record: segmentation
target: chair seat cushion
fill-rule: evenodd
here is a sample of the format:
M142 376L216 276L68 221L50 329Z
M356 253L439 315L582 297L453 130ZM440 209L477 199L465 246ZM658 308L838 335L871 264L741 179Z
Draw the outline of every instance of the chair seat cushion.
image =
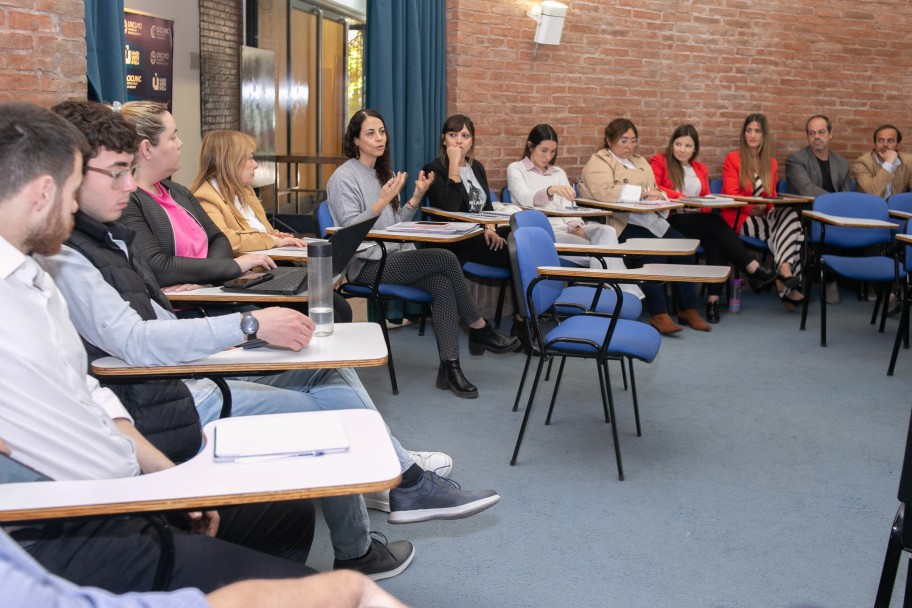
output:
M432 296L427 292L415 287L401 285L389 284L380 284L378 291L381 296L390 297L394 297L416 302L427 303L432 302ZM372 290L369 286L350 284L344 284L342 288L343 293L364 297L370 296Z
M770 251L767 243L757 238L744 235L739 235L740 240L746 245L764 251Z
M848 278L861 281L882 282L892 281L895 277L895 263L893 259L885 256L852 257L824 254L822 258L826 266L840 275ZM901 276L906 272L901 264L899 270Z
M587 315L578 315L567 319L545 335L545 342L548 347L554 350L580 354L596 354L612 319ZM661 340L659 332L649 324L630 320L619 319L608 348L608 353L615 356L635 357L646 362L652 362L658 353ZM566 341L571 339L587 340L588 343Z
M497 280L505 280L511 278L511 273L509 269L501 267L482 264L471 262L466 262L462 267L464 272L471 275L483 278Z
M595 287L577 285L565 288L561 293L554 306L557 314L565 316L580 314L581 310L575 306L566 306L561 304L574 304L580 306L584 309L589 309L595 292ZM642 307L640 300L631 294L623 292L620 317L624 319L636 319L641 315ZM610 287L602 290L595 311L606 313L613 313L616 302L616 294Z

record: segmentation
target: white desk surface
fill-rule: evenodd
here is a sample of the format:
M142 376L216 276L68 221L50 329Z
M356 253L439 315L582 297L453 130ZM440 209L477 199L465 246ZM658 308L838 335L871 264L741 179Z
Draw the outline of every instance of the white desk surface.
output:
M261 254L268 256L275 261L289 261L306 262L308 256L306 247L297 248L295 247L277 247L277 248L253 251L244 253ZM364 251L370 247L371 243L363 243L358 247L357 252ZM320 242L324 239L317 239L307 238L307 242Z
M572 268L548 266L538 267L537 273L548 276L558 276L578 278L610 279L623 281L676 282L722 283L728 278L731 269L727 266L662 264L646 264L642 268L630 269L608 269Z
M904 219L912 219L912 213L904 211L894 209L889 211L889 216Z
M891 222L873 219L836 216L811 210L803 213L804 217L824 223L836 226L845 227L870 228L878 228L897 229L901 227L898 223Z
M494 225L509 224L510 220L510 214L503 212L491 212L473 213L452 211L431 207L422 207L420 210L431 215L467 222L482 224Z
M555 246L558 254L616 255L690 255L696 252L699 245L699 239L671 239L649 238L633 238L614 246L604 246L588 244L578 244L556 243Z
M134 513L178 509L194 509L248 503L361 493L390 488L398 483L401 470L383 419L377 411L358 409L284 414L290 417L337 416L341 418L350 443L349 451L322 455L242 462L214 463L211 442L207 442L201 453L185 463L165 471L123 479L38 482L4 484L0 493L0 523L106 514ZM204 427L204 434L209 438L218 420Z
M269 346L252 349L232 348L202 359L177 365L140 367L128 365L121 359L114 357L104 357L92 362L91 372L98 377L131 376L179 375L216 373L241 375L248 372L351 367L367 367L383 365L387 359L387 351L380 326L376 323L363 322L359 323L340 323L334 325L334 333L330 336L313 338L307 347L298 352Z
M746 196L730 194L722 194L725 196L736 200L754 204L789 205L798 205L812 203L816 197L808 196L794 195L786 194L780 195L775 198L766 197Z
M592 199L578 197L576 200L577 205L589 206L602 209L607 209L617 212L646 213L678 209L685 207L682 203L671 201L647 201L631 203L623 202L609 202L599 201Z
M556 209L536 208L547 216L554 217L610 217L614 212L608 209L587 208L583 207L578 207L567 209Z
M722 209L729 208L737 208L747 206L749 202L734 199L723 194L719 199L713 200L715 196L704 197L700 197L701 200L685 197L678 199L677 200L686 206L696 208Z
M462 234L443 234L431 232L400 232L384 230L371 230L366 237L369 240L380 241L403 242L446 243L453 243L472 238L482 233L482 228L476 228ZM329 227L326 232L331 233L338 229L335 227Z
M896 239L901 242L904 243L908 244L912 244L912 235L904 233L900 233L896 235Z
M238 302L251 304L262 303L306 303L308 299L308 294L306 289L296 295L285 295L258 293L232 292L223 291L221 287L213 286L208 286L188 291L165 293L170 302L200 302L223 303ZM344 279L341 274L333 278L333 288L337 287ZM302 260L306 261L306 255Z

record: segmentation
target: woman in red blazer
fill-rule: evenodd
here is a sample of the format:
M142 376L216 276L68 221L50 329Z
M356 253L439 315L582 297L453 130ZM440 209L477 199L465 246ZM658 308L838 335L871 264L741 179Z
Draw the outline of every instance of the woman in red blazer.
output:
M801 281L801 249L804 237L799 217L795 210L787 206L757 205L743 207L736 227L735 223L736 211L732 210L723 211L722 216L741 234L762 240L768 245L773 255L779 277L776 284L779 296L790 311L805 298L798 288ZM726 156L723 166L723 194L775 197L777 163L771 154L771 143L767 118L762 114L751 114L746 117L740 136L739 148Z
M669 216L668 223L687 237L699 239L706 253L708 265L728 265L732 263L746 272L752 289L758 290L776 279L776 273L762 266L751 257L736 234L719 214L709 213L710 209L703 208L706 213L678 212ZM704 196L709 194L708 172L706 166L696 160L700 146L698 133L692 124L678 126L672 134L665 152L654 155L650 160L658 187L672 200L685 196ZM706 319L713 324L720 321L719 304L722 285L717 283L708 285Z

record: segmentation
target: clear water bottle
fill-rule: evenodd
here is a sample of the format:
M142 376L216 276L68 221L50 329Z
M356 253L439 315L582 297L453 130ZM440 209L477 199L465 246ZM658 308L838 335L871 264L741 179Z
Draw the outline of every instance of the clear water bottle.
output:
M735 314L739 313L741 309L742 286L743 280L739 278L733 278L731 282L729 302L729 312Z
M332 245L327 240L308 243L308 314L315 325L314 336L327 336L333 334L332 270Z

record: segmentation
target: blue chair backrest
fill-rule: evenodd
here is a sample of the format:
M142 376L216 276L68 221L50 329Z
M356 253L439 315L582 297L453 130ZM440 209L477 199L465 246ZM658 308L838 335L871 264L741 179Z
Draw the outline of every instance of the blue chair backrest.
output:
M787 193L788 189L787 184L787 180L784 178L778 181L776 186L777 194L782 194Z
M554 246L554 242L543 229L536 227L526 227L513 230L510 234L510 239L515 249L514 281L517 274L520 278L521 295L520 299L524 317L531 312L527 310L525 297L529 284L538 276L537 267L542 266L560 266L559 258ZM554 280L546 280L537 284L533 292L533 302L538 315L550 309L564 288L562 281Z
M546 215L540 211L536 210L524 210L511 215L511 228L514 230L525 227L535 227L543 229L549 236L553 244L555 241L555 234L551 225Z
M836 216L873 219L889 221L889 214L886 201L877 196L861 193L849 192L826 193L816 198L813 204L813 210ZM880 243L890 242L892 237L890 229L847 228L828 225L825 230L825 243L844 248L859 248ZM818 243L820 239L820 222L812 222L811 240Z
M328 202L325 201L318 204L316 216L317 227L317 232L321 238L326 238L326 229L334 224Z
M512 199L511 194L508 187L506 185L501 192L501 201L504 203L511 203Z
M912 192L904 192L906 193L895 194L887 199L888 208L891 210L895 210L912 213Z
M905 256L905 267L907 272L912 272L912 268L910 268L910 264L912 264L912 245L906 245L904 254ZM904 232L907 234L912 234L912 221L906 224Z
M722 190L723 182L722 178L716 178L711 180L709 185L710 187L710 192L713 194L721 194Z

